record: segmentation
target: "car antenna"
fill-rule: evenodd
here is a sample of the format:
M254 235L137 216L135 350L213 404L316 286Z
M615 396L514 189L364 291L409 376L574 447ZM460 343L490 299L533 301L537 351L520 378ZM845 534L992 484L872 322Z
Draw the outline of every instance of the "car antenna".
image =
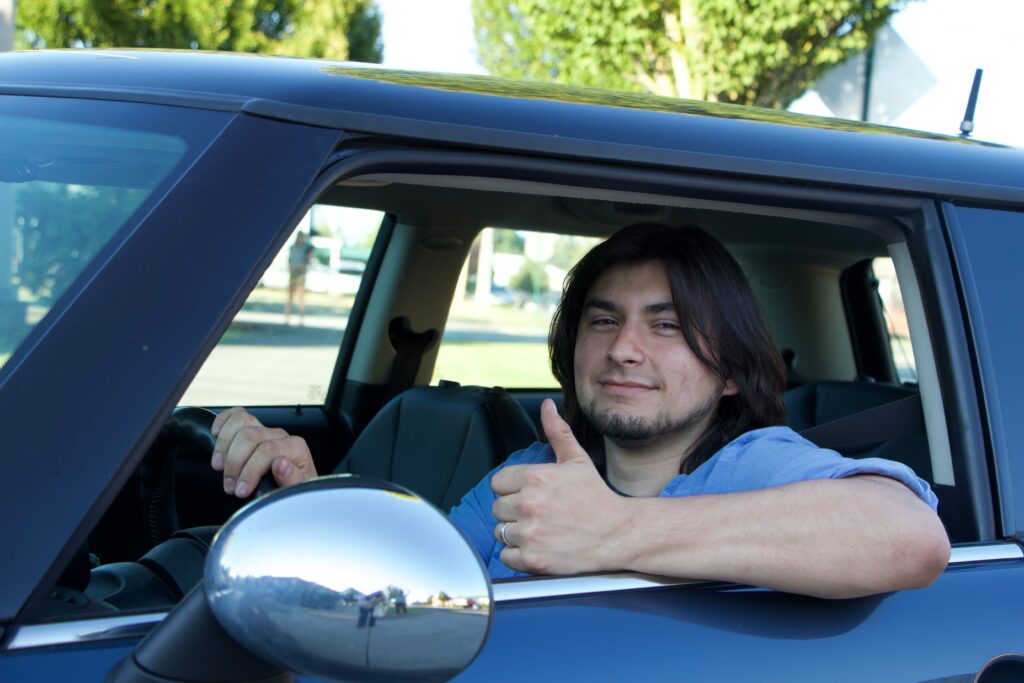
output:
M973 132L974 126L974 117L983 71L981 68L977 68L975 74L964 118L960 125L961 137L967 137Z

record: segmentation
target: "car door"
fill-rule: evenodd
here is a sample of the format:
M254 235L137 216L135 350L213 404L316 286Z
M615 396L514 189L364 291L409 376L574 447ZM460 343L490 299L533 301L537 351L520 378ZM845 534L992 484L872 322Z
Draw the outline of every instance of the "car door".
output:
M1016 264L1009 256L1021 238L1021 214L973 208L945 206L945 222L924 202L906 251L898 256L906 265L913 260L920 303L918 326L928 315L932 349L938 361L934 380L943 385L954 459L948 478L935 486L943 495L985 484L991 466L999 481L997 498L984 493L948 501L951 511L959 505L971 534L957 538L948 568L935 584L925 589L843 601L826 601L728 584L684 583L669 587L656 580L629 587L636 576L496 582L494 627L486 648L459 680L475 680L499 670L550 681L568 675L599 681L646 677L655 680L1011 680L1022 675L1022 625L1017 611L994 608L1002 595L1015 593L1024 579L1024 560L1013 519L1019 519L1016 461L1007 449L1016 432L1005 411L1016 404L1018 355L1014 352L1021 316L1008 309L1003 293L1013 280ZM954 243L955 264L946 257L946 238ZM977 382L984 386L985 404L976 403ZM965 288L966 313L956 294L959 285ZM979 412L989 416L984 429L977 429ZM981 369L976 376L968 369L974 363Z

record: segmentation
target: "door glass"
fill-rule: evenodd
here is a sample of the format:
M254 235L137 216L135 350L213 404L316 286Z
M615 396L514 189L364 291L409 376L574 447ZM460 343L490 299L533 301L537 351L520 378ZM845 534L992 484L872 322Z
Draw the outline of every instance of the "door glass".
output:
M103 267L97 258L118 232L131 226L179 175L176 171L198 155L223 123L224 117L214 114L146 105L43 98L5 97L0 105L0 366L4 365L30 333L87 268Z

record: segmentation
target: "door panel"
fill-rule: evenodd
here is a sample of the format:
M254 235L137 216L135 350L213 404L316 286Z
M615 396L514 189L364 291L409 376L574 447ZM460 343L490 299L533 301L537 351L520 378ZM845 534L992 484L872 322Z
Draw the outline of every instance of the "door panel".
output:
M456 681L492 680L501 677L543 681L570 680L661 680L922 681L976 673L991 657L1024 650L1024 614L1019 610L998 610L993 607L1019 592L1024 578L1024 560L952 567L930 588L851 600L824 600L724 584L698 584L667 588L498 604L489 641L480 656Z
M1024 336L1024 298L1016 295L1020 288L1020 255L1024 253L1024 213L949 205L946 212L958 269L961 277L982 385L997 484L1002 510L1004 535L1019 537L1024 536L1024 460L1018 457L1024 447L1024 422L1018 418L1024 403L1024 357L1020 352L1020 343Z

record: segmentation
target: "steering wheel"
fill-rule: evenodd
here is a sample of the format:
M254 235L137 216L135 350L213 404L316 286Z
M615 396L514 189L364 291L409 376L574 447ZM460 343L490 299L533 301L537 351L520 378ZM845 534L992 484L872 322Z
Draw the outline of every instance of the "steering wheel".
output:
M175 463L180 458L210 461L216 441L211 430L216 414L206 408L192 407L178 407L162 428L140 467L141 496L150 543L154 546L166 540L174 533L180 529L175 492ZM260 481L255 492L255 497L265 494L277 487L272 475L268 472Z

